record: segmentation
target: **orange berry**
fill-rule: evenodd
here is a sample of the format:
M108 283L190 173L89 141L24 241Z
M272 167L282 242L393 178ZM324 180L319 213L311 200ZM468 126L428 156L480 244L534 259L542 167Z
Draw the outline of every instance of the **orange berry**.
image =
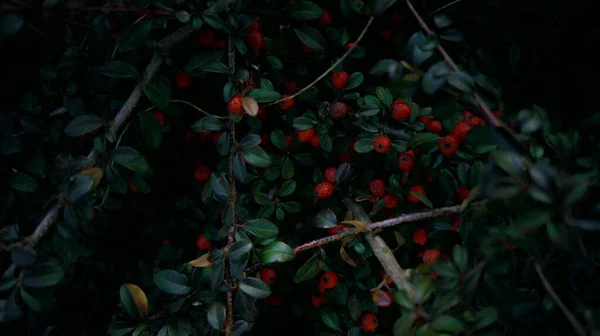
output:
M427 249L424 253L422 259L425 264L432 264L437 260L440 255L440 251L435 249Z
M178 70L176 73L175 82L177 87L182 89L189 88L191 85L191 78L181 70Z
M334 272L328 271L321 276L321 277L319 281L320 285L321 283L325 289L331 289L337 286L338 282L338 278L336 274Z
M201 46L204 47L210 47L213 45L214 41L214 32L212 29L208 29L210 30L198 32L197 36Z
M412 241L416 244L423 245L425 245L428 239L428 235L427 231L423 228L419 228L413 233L412 237Z
M384 208L388 209L392 209L396 207L398 205L398 201L395 195L388 193L383 198L385 202L384 207Z
M331 167L325 170L324 176L325 180L331 183L335 183L337 182L336 177L337 172L337 168L333 167Z
M382 154L387 152L391 146L391 142L388 136L377 136L374 141L373 144L373 149L377 152Z
M318 22L320 26L327 26L331 25L332 21L332 16L329 11L325 9L324 12L323 16L320 18Z
M265 45L264 37L262 33L258 30L254 30L247 34L246 38L246 42L250 48L257 50L261 48Z
M321 305L325 303L325 297L320 295L318 296L314 295L316 296L312 296L311 302L313 306L313 307L317 308Z
M407 200L412 203L417 203L421 202L420 199L419 199L412 194L413 193L419 194L425 196L426 194L422 186L414 186L409 189L407 197Z
M279 109L282 110L288 110L293 107L294 107L294 97L283 102L279 105ZM280 97L282 98L286 98L290 96L289 94L285 94Z
M333 87L337 89L344 89L346 86L349 78L349 74L347 72L343 71L338 71L340 72L334 72L331 77L332 81Z
M335 120L339 120L342 119L348 114L349 108L347 104L342 102L337 102L331 105L332 110L331 117L331 118Z
M369 184L367 189L373 196L378 197L383 197L385 194L385 182L380 179L373 179Z
M472 127L468 124L463 122L461 122L454 127L452 134L457 140L461 143L465 141L468 134Z
M206 240L204 234L199 234L197 238L197 248L200 250L206 250L210 249L212 245L210 241Z
M129 179L128 184L129 189L133 192L138 192L138 190L134 185L132 179Z
M162 110L158 110L153 113L153 114L155 117L159 122L161 126L165 126L164 125L166 121L166 117L165 114Z
M400 169L407 172L412 170L414 167L415 163L415 159L414 154L408 153L410 152L404 152L399 155L398 160L398 164Z
M443 155L446 156L450 156L454 155L457 151L459 146L458 140L453 136L452 135L448 135L441 138L440 139L438 143L438 148Z
M198 180L199 181L206 181L210 178L211 172L211 171L208 167L204 165L201 165L197 167L194 173L194 179Z
M311 141L312 138L315 134L315 130L313 129L307 129L309 130L300 131L296 131L298 136L298 140L303 143Z
M470 194L470 190L467 188L463 186L459 186L458 190L457 188L457 193L460 199L461 200L465 200L469 195Z
M313 147L319 147L320 145L320 140L319 135L315 134L311 139L310 142Z
M362 315L359 322L360 328L364 330L365 331L373 331L377 328L378 324L378 321L376 317L373 313L369 313Z
M333 195L334 190L334 186L329 182L322 182L315 187L315 191L316 197L319 199L323 199L328 198Z
M239 95L234 95L227 105L228 112L232 113L239 116L244 114L244 110L242 102L242 97Z
M434 133L441 133L443 128L441 123L440 122L436 120L432 120L426 127L427 131Z
M409 118L412 111L412 107L408 104L402 100L397 99L393 102L391 106L392 112L392 117L395 119L399 120L403 120Z
M260 272L260 277L262 281L268 285L272 285L276 280L276 271L271 268L263 268Z

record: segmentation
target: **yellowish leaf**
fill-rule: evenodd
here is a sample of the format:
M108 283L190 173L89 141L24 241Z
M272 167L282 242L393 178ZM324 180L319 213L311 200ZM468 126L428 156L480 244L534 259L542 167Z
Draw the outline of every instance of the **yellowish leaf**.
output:
M148 301L146 296L142 289L138 286L134 284L126 284L127 288L137 307L140 313L145 317L147 317L148 311Z
M258 113L259 108L257 103L254 98L248 97L243 97L242 100L242 104L245 111L248 115L255 117Z
M94 188L99 184L102 179L103 175L103 171L102 169L97 167L93 167L93 168L86 169L80 172L81 175L85 175L91 177L93 181L93 188Z
M212 266L214 262L210 259L210 253L207 253L194 260L189 262L188 264L193 267L207 267Z
M377 306L382 307L387 307L391 305L392 301L392 296L388 293L379 289L375 289L373 290L372 291L372 300Z
M348 256L344 248L344 246L342 246L340 250L340 255L342 259L343 260L351 266L354 267L356 267L356 263Z
M369 230L364 222L356 220L346 220L341 222L344 224L348 224L358 228L362 231L365 232L369 231Z

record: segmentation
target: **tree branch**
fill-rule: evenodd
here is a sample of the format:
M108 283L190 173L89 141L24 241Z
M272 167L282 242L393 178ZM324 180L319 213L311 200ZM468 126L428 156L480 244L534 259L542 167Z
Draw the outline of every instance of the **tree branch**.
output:
M580 336L586 336L587 334L585 329L579 322L575 316L573 315L553 289L545 276L539 263L537 262L533 262L534 268L538 274L543 285L546 290L562 311L575 330L576 333Z
M324 78L344 60L358 45L366 33L368 29L374 20L374 17L370 17L367 23L358 37L352 46L330 67L327 70L308 85L299 91L292 95L288 97L277 100L264 106L266 107L279 104L286 101L294 98L300 95L308 90Z

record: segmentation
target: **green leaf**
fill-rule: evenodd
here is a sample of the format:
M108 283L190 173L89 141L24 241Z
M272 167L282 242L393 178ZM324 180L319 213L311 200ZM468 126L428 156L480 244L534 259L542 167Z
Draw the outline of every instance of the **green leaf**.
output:
M294 176L295 170L294 166L292 162L289 158L286 158L282 165L281 173L283 178L286 179L290 179Z
M230 197L229 189L229 185L225 179L221 177L219 177L214 173L212 174L211 175L210 186L217 197L219 197L225 199Z
M416 319L417 315L415 314L410 313L408 314L402 314L402 316L397 320L396 321L393 326L393 336L400 336L407 335L409 330L413 325L415 319Z
M242 182L246 181L247 175L247 169L242 157L238 154L237 153L234 157L233 166L233 172L235 176L238 181Z
M533 229L537 228L546 223L550 221L550 212L547 210L533 208L524 212L516 217L515 220L514 226L520 230L525 229Z
M301 42L315 50L323 50L327 48L327 43L323 37L318 30L312 27L308 26L302 26L293 29L295 33Z
M125 284L120 287L119 295L121 303L127 314L133 318L140 320L147 316L148 312L148 301L146 296L144 292L137 285L131 284Z
M334 42L335 44L340 46L344 46L348 43L350 36L348 32L345 28L341 27L329 27L325 30L330 40Z
M184 71L186 74L193 75L197 75L206 70L212 64L217 61L223 56L223 52L214 50L210 50L208 51L204 51L197 55L190 58L186 64Z
M520 177L524 174L526 170L524 161L522 157L516 153L511 151L503 151L499 150L491 153L491 158L505 171L510 175L514 177Z
M272 238L278 236L279 230L277 226L271 222L265 219L255 219L247 222L242 226L242 230L257 237L257 238L266 239Z
M279 149L284 150L286 149L286 144L285 137L284 133L280 130L276 130L272 132L271 131L270 138L271 142Z
M321 133L319 139L321 148L326 152L331 152L333 149L333 143L331 137L326 133Z
M228 132L223 132L220 136L217 142L217 152L222 156L226 156L229 152L230 142L231 144L230 137L230 133Z
M364 76L359 72L355 72L349 77L345 90L349 90L357 87L361 85L364 80Z
M279 196L288 196L292 194L296 188L296 181L292 180L287 180L289 181L284 182L279 189Z
M495 322L498 317L498 313L496 309L492 307L488 307L478 312L475 318L474 327L476 329L481 329L490 325Z
M377 0L373 2L373 12L374 16L379 16L381 15L397 1L395 0Z
M44 310L44 306L43 302L39 300L30 294L23 288L21 286L20 291L20 293L23 300L28 307L32 310L38 313L42 313Z
M64 96L63 102L65 107L71 115L75 117L85 115L85 106L81 97L75 96L67 97L69 96Z
M273 241L262 250L260 254L260 259L264 264L291 261L294 257L294 253L291 247L284 243L280 241Z
M94 184L94 179L90 176L78 174L70 181L68 190L66 192L68 201L74 202L82 197L86 194L93 188Z
M113 336L124 336L130 334L136 327L135 325L129 322L123 321L113 321L115 322L111 322L109 326L107 331L108 335Z
M257 103L265 103L274 101L278 100L281 96L279 93L273 90L267 89L253 89L248 95L249 97L254 98Z
M209 309L207 313L207 319L210 325L215 329L221 331L223 331L226 318L226 309L223 303L217 301L212 304Z
M337 218L335 214L331 209L327 208L321 210L314 219L313 222L314 225L319 228L332 228L336 226L337 226L338 222Z
M304 117L298 117L300 118L295 118L293 122L293 127L297 130L303 131L315 128L316 122L308 118Z
M433 133L417 133L412 136L409 142L409 148L413 148L427 143L438 142L440 138L439 136Z
M215 131L219 131L225 129L225 125L218 119L213 116L208 116L200 119L194 123L191 127L193 131L198 132L202 132L206 131L210 132Z
M361 153L367 153L373 150L373 144L374 140L371 138L361 138L363 139L359 139L354 145L354 148L356 152Z
M426 196L421 194L410 191L410 194L417 198L424 204L428 207L433 209L433 205L432 204Z
M319 6L309 1L293 1L287 10L290 16L291 17L297 20L306 21L318 19L324 15L324 10Z
M242 155L247 162L252 165L258 167L265 168L271 165L272 162L270 157L263 148L259 147L253 147L249 148L242 148Z
M61 265L56 262L48 262L35 265L27 269L26 270L24 275L23 284L28 287L38 288L42 288L52 286L57 284L63 279L64 275L64 271Z
M77 137L82 136L95 130L103 126L104 120L94 115L83 115L73 119L66 127L64 132L67 136L72 137Z
M248 327L248 322L241 320L237 320L232 326L230 335L233 336L240 336L243 334L244 334Z
M274 56L270 55L268 56L266 56L265 59L274 69L279 70L283 69L283 65L280 59Z
M14 172L8 179L8 184L13 188L20 191L32 193L37 190L37 183L34 178L27 174L19 172Z
M121 61L113 60L103 65L98 68L99 73L105 76L113 78L131 78L139 76L137 69L132 65L128 63Z
M218 30L228 30L226 29L228 25L228 24L216 14L205 14L202 16L205 22L212 27ZM223 1L220 2L223 3ZM218 1L217 4L219 3Z
M452 316L448 315L441 315L433 320L431 324L434 330L439 331L455 333L464 331L465 327L461 323L459 320Z
M111 153L111 157L114 162L118 163L131 170L139 173L143 173L147 171L149 167L145 159L138 151L133 148L129 147L119 147L114 149Z
M19 280L15 277L11 276L6 276L2 278L0 278L0 292L10 290L15 287Z
M297 271L293 279L293 283L297 283L309 280L315 277L321 271L320 260L318 254L315 254L305 262Z
M23 152L24 148L24 146L23 142L18 139L14 138L10 138L6 137L7 138L0 138L0 156L5 156L9 155Z
M191 14L186 11L179 11L175 13L175 17L181 22L183 23L187 23L190 19L191 18Z
M331 309L327 307L323 307L320 312L321 318L325 325L329 326L328 327L337 331L340 331L340 324L339 319L336 313Z
M285 202L281 203L281 207L286 211L290 213L298 213L302 208L299 202L291 201L289 202Z
M253 245L251 241L247 239L242 239L244 240L235 241L237 242L233 243L229 252L229 258L232 259L238 259L242 257L244 255L251 251Z
M0 15L0 39L13 35L19 32L22 27L24 23L24 19L22 15L15 13L7 13L9 14Z
M369 117L377 115L380 111L380 107L378 105L374 104L365 104L358 110L357 115L360 117Z
M432 95L434 94L445 85L446 81L445 75L450 71L445 61L441 61L431 66L424 75L422 79L422 87L424 92L428 95Z
M254 298L263 299L268 297L271 295L271 291L268 285L261 280L256 278L249 277L240 281L238 285L240 290L245 293Z
M453 249L453 258L454 262L460 271L464 272L467 268L468 264L468 253L467 249L463 246L459 245L455 245Z
M119 48L118 47L119 52L128 52L133 51L146 41L145 40L149 37L152 26L153 21L150 19L145 19L126 29L120 36L119 43L118 42Z
M160 76L155 80L153 84L148 84L143 87L144 93L149 100L158 108L162 109L166 109L170 102L171 101L172 93L170 82L168 80L165 76Z
M389 108L393 102L393 97L385 88L381 87L377 87L376 90L376 94L379 99L385 106Z
M473 79L469 75L462 72L452 72L446 75L446 81L452 86L460 91L467 93L471 93L474 88L475 83Z
M162 132L160 122L154 115L147 111L143 111L139 113L140 124L140 128L143 144L148 147L152 149L156 149L160 147L162 140Z
M271 205L274 201L267 195L261 192L254 192L254 199L256 202L257 203L261 205Z
M370 70L370 74L374 76L379 76L384 74L393 73L399 68L399 64L395 60L389 59L382 59L377 62Z
M154 284L161 290L166 293L176 295L184 295L190 293L191 289L188 285L188 280L187 276L178 272L174 270L163 270L159 272L154 274L153 279Z
M439 14L434 16L434 22L438 28L444 28L448 26L452 23L452 20L448 15L444 14Z

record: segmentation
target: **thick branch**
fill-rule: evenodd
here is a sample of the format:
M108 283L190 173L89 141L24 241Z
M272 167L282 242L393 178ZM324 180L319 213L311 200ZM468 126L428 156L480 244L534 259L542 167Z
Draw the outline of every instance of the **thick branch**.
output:
M576 333L580 336L586 336L587 334L585 329L579 322L575 316L570 311L553 289L545 276L539 263L535 262L533 264L535 269L538 274L543 285L546 290L562 311L575 330Z
M370 17L367 23L358 37L352 46L329 68L312 82L308 85L294 94L288 97L277 100L264 106L270 106L279 104L286 101L294 98L300 95L308 90L324 78L344 60L358 45L366 33L368 29L374 20L374 17Z

